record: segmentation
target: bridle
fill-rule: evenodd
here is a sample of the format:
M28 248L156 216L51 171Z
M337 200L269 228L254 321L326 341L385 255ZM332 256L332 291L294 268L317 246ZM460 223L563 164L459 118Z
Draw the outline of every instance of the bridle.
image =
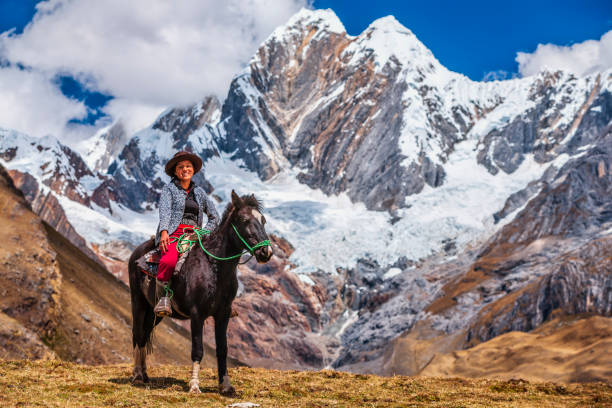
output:
M178 237L173 238L170 243L177 242L176 248L178 253L181 254L187 252L192 249L193 245L198 242L201 249L204 252L212 258L216 260L223 261L239 258L246 253L250 253L251 256L243 263L248 262L254 254L254 251L259 248L267 246L271 246L270 240L265 240L260 242L253 246L250 246L244 238L240 234L234 224L232 223L233 230L244 245L245 247L240 253L227 257L219 257L209 252L204 246L202 242L203 237L210 235L211 231L195 227L185 227L182 234ZM197 239L190 239L191 234L195 234ZM191 229L191 233L186 231Z

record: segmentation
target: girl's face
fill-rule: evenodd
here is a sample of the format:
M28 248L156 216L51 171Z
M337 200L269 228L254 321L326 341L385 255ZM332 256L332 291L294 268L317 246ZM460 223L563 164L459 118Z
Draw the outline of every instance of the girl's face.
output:
M179 162L178 162L175 168L174 172L177 178L181 181L190 181L194 173L194 168L192 163L188 160L184 160Z

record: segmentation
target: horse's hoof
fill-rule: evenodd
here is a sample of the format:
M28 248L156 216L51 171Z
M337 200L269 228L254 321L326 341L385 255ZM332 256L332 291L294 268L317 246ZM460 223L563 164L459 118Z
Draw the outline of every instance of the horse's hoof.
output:
M236 395L235 389L234 387L230 385L231 386L220 386L219 389L220 394L227 397L232 397Z
M191 393L198 394L202 393L199 387L199 383L197 380L193 379L190 382L190 388L189 392Z
M143 385L145 381L145 378L141 375L132 375L134 376L130 377L130 381L132 385ZM148 382L148 377L147 380Z
M235 396L235 389L231 384L229 377L227 375L223 377L223 380L221 384L219 384L219 391L221 395L226 396Z

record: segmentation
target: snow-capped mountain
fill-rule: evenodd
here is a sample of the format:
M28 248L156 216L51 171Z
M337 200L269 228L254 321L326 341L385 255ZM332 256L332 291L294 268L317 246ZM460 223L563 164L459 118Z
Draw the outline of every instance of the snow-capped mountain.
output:
M275 329L287 335L283 344L262 335L269 347L255 347L245 359L285 362L291 348L303 351L292 365L333 366L383 372L397 336L424 327L457 338L444 347L462 347L514 328L530 329L547 318L542 308L570 309L571 300L565 294L552 306L525 291L532 284L550 292L550 273L563 274L568 257L579 256L581 246L595 239L583 253L600 260L587 267L609 272L590 275L579 267L576 287L592 293L588 305L597 304L597 313L610 314L609 261L596 255L607 249L612 231L609 204L611 162L609 127L612 116L612 70L580 78L564 72L543 72L533 77L493 82L475 82L442 66L416 36L391 16L374 21L360 36L349 36L333 11L304 9L279 28L260 46L247 67L233 79L224 102L208 96L194 106L169 108L149 127L127 138L120 123L102 131L87 143L74 147L82 156L51 138L34 140L12 131L0 131L0 160L9 170L30 175L29 183L57 198L70 224L104 257L103 248L117 254L117 246L132 247L153 234L157 221L156 204L165 181L164 164L177 150L191 150L202 156L206 167L197 179L224 209L232 188L242 194L254 192L265 202L268 230L274 234L280 260L271 267L245 265L242 298L259 305L257 310L244 314L235 337L240 342L248 338L248 320L274 315ZM524 294L524 310L541 310L530 321L497 303ZM258 286L276 287L280 297L264 301L271 294Z
M74 146L92 171L104 173L113 159L118 155L128 140L128 136L123 123L120 121L99 130L95 135L78 143Z
M83 231L76 231L65 215L64 207L61 203L71 203L76 207L90 206L92 193L102 181L99 175L94 174L82 159L80 155L50 136L39 139L35 139L15 131L0 128L0 160L4 163L10 163L9 172L15 184L24 194L34 211L93 259L100 261L89 246L92 242L88 242L82 237Z
M91 193L101 181L89 168L80 155L61 143L52 136L36 139L15 131L0 128L0 148L2 160L11 164L9 168L16 169L29 174L39 180L43 186L68 199L85 205L89 205Z
M501 169L512 174L529 155L539 163L549 162L568 148L560 136L571 133L570 128L585 113L580 110L611 85L609 79L595 75L585 78L559 73L508 81L479 83L445 69L413 34L390 16L377 20L357 37L348 36L334 13L322 11L314 12L304 10L275 32L261 47L245 70L233 82L223 109L220 148L243 160L248 168L266 180L288 166L300 170L299 180L328 194L347 193L352 200L364 202L368 208L391 210L409 205L405 197L422 191L425 186L439 187L447 176L446 164L459 143L471 140L478 143L478 161L494 173Z
M168 179L164 172L164 164L179 150L184 149L197 152L204 157L210 157L218 153L215 145L213 124L218 121L220 109L218 100L214 97L208 97L191 108L173 108L163 112L151 126L138 132L133 136L106 170L110 179L98 196L105 202L115 202L128 209L137 212L147 211L155 208L162 186ZM212 189L200 173L196 177L196 181L208 191Z

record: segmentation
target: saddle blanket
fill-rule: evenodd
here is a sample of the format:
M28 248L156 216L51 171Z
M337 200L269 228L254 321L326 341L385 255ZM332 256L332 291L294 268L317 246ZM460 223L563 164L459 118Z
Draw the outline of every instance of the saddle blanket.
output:
M145 273L153 277L157 277L159 264L162 256L159 247L157 247L141 256L136 262L136 265ZM188 254L195 245L189 248L189 240L197 239L196 234L191 234L186 237L188 238L178 244L176 248L184 252L179 252L179 257L173 273L180 273L183 265Z

